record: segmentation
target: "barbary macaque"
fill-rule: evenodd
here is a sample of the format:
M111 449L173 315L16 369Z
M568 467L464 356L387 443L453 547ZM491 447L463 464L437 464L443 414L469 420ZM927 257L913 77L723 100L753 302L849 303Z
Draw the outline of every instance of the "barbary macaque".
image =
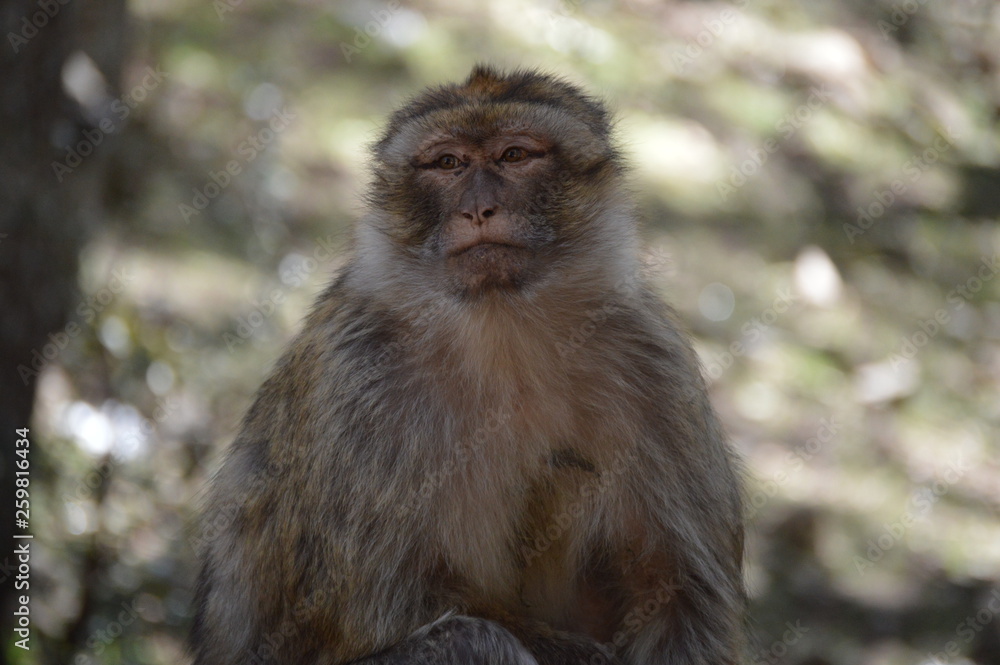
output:
M641 267L637 213L623 182L625 163L611 136L611 117L600 102L564 80L533 71L502 72L478 65L465 82L426 90L396 112L373 148L368 214L358 223L349 259L261 388L208 493L193 641L196 665L275 664L620 664L736 665L743 641L742 504L739 466L710 405L699 363L672 310L655 295Z

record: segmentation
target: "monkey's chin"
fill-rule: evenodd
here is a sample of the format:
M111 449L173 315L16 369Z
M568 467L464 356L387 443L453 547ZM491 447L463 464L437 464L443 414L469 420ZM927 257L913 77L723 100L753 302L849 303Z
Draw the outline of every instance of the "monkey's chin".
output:
M495 243L480 243L448 258L449 268L453 275L460 295L473 297L499 291L513 291L522 288L528 276L530 251L522 247Z

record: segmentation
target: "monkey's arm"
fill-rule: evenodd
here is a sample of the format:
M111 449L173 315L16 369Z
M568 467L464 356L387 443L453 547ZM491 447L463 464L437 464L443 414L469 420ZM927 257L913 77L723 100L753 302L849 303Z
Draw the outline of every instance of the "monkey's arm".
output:
M634 331L642 331L634 339L633 358L636 389L646 396L641 418L643 433L633 447L627 472L619 475L615 499L608 502L608 542L623 544L611 560L623 582L624 602L616 637L617 652L626 663L738 664L743 646L742 616L746 599L742 576L743 534L740 465L728 445L709 400L696 355L679 328L671 310L649 296L645 312L624 324Z

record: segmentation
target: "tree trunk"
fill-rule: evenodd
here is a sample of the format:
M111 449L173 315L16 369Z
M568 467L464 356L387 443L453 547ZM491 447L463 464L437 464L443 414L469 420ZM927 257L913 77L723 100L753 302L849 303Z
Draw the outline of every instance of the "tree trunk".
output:
M0 478L0 501L4 518L0 524L0 615L0 663L6 662L5 652L13 634L12 614L17 596L37 590L33 583L27 591L14 589L17 562L12 552L17 543L13 534L33 531L14 527L15 429L29 427L40 371L54 361L70 339L66 327L78 301L77 288L78 254L89 230L100 220L104 162L98 148L69 172L58 174L53 164L67 161L67 148L87 139L82 132L90 128L87 110L68 95L63 84L64 65L73 53L83 49L111 83L117 86L124 52L125 8L123 0L103 3L24 0L6 0L0 8L3 43L0 47L0 318ZM36 471L41 454L37 437L31 436L30 463ZM35 630L31 630L31 649L40 647ZM32 484L28 492L37 495L37 485ZM41 477L32 473L31 482Z

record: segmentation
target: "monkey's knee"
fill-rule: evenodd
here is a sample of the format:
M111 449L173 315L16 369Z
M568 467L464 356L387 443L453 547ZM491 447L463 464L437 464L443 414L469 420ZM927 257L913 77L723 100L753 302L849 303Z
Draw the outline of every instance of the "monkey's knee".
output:
M422 628L398 645L381 654L357 662L356 665L538 665L537 661L511 633L497 623L482 618L454 615L437 621Z

